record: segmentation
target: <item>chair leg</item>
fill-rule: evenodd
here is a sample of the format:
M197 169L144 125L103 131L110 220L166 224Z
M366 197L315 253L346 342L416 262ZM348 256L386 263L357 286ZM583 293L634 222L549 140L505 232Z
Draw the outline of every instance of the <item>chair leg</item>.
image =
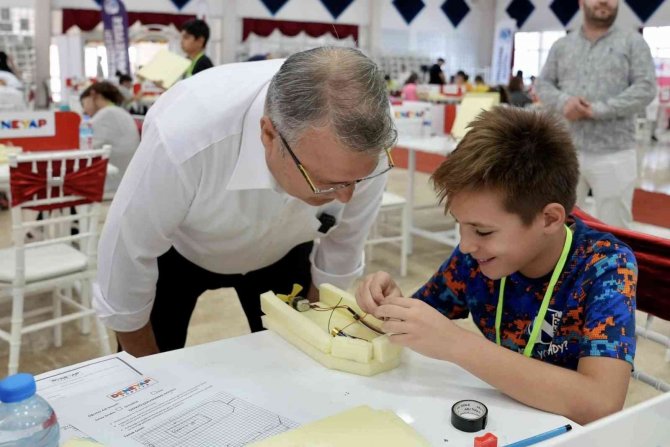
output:
M18 370L21 344L23 319L24 296L24 292L22 288L14 288L12 292L12 311L10 337L10 347L8 369L8 374L10 375L15 374Z
M401 264L400 273L402 277L407 276L407 260L410 250L410 236L409 229L408 214L407 209L410 207L406 203L402 210L401 221Z
M80 302L84 307L88 308L92 308L91 297L91 284L89 280L82 280L80 286ZM91 330L91 317L87 316L80 319L80 334L85 335L90 334ZM70 291L71 294L71 288Z
M53 314L53 318L54 320L62 316L62 300L60 299L61 289L57 289L52 292ZM54 347L62 347L62 324L59 323L53 327Z
M111 351L107 329L97 317L94 317L96 325L96 329L99 340L100 346L100 355L104 356L111 354Z

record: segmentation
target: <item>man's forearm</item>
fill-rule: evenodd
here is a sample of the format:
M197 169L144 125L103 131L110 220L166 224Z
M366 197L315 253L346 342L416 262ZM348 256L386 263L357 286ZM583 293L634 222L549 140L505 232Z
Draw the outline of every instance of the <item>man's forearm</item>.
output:
M129 332L115 332L123 350L136 357L141 357L158 353L159 352L152 326L150 321L145 326L135 331Z

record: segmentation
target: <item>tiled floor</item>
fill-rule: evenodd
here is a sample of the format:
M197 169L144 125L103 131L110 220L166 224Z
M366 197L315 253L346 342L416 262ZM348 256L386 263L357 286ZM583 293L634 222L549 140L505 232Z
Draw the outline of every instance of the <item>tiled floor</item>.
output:
M24 336L21 354L21 370L33 373L39 373L98 356L98 345L96 335L80 335L75 323L65 325L62 348L51 347L51 333L48 329ZM248 329L235 293L231 288L206 292L200 299L191 323L187 342L189 346L248 333ZM409 260L408 276L397 280L405 293L410 293L423 284L450 253L451 248L415 237L415 249ZM645 177L642 182L647 181L655 190L670 192L670 182L668 164L670 157L670 143L666 141L647 151L644 162ZM660 377L670 383L670 362L665 361L665 351L659 346L646 340L639 340L636 362L637 368ZM398 275L399 249L380 246L374 250L373 260L368 262L367 271L385 270ZM451 224L439 208L416 213L418 223L427 227L439 228ZM632 379L626 403L627 407L656 395L658 391ZM434 194L428 185L426 175L419 175L417 186L418 204L430 204L435 202ZM6 210L0 213L0 248L10 246L10 216ZM406 181L405 171L396 168L392 173L389 184L390 191L403 195ZM670 237L670 230L640 224L636 229ZM6 343L0 343L0 371L6 366L8 349ZM670 323L661 321L654 324L654 329L670 336ZM9 315L10 307L6 302L0 305L0 316ZM469 320L458 323L475 331L474 324ZM35 299L27 301L27 307L33 306ZM664 172L657 172L653 167L656 162L658 170Z

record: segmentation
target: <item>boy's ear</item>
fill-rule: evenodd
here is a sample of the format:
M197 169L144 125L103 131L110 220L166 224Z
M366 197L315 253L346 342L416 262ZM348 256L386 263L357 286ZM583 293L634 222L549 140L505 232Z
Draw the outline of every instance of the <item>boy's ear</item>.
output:
M550 203L544 207L542 214L543 214L543 221L545 232L550 233L560 230L563 226L566 220L566 215L565 208L561 204L555 203Z

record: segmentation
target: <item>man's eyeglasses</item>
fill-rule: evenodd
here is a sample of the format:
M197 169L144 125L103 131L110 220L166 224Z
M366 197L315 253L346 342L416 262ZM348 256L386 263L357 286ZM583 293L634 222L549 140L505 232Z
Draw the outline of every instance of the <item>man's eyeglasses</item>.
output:
M298 169L309 185L315 195L321 195L330 194L353 186L363 181L369 180L379 176L391 170L395 166L389 149L387 147L385 150L388 160L388 166L384 169L369 176L352 181L353 182L340 183L328 188L320 188L315 185L304 167L293 151L288 143L282 135L278 132L277 132L283 144L291 156Z

